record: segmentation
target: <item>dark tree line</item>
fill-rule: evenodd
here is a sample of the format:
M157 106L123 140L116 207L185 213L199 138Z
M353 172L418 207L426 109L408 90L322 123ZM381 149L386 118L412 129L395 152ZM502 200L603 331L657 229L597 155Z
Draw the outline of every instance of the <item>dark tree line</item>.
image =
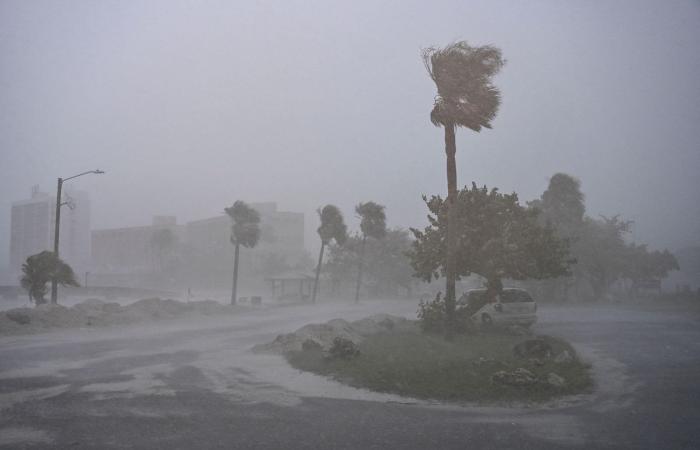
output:
M563 299L573 297L590 300L598 300L605 297L616 283L624 284L629 295L634 296L640 287L651 284L658 284L672 270L678 270L679 266L675 256L667 250L649 250L646 245L640 245L629 241L629 234L632 223L616 215L611 217L600 216L596 218L585 215L585 198L580 188L580 182L570 175L558 173L551 177L548 187L539 199L529 203L530 208L540 211L540 221L553 227L559 236L568 240L571 244L571 254L577 261L571 276L551 281L539 286L542 290L544 296L556 299Z

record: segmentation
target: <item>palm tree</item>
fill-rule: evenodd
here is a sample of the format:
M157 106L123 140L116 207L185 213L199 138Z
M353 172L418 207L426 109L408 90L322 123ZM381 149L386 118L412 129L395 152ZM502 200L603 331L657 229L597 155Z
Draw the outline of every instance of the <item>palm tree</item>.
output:
M329 244L332 239L339 245L343 245L347 239L347 229L341 211L335 206L329 204L318 211L321 223L317 231L321 239L321 247L317 266L316 270L314 287L312 297L312 303L315 303L318 289L318 284L325 246Z
M491 122L496 115L500 102L500 92L492 83L491 78L498 73L506 61L502 58L500 49L491 46L471 47L464 41L459 41L441 49L433 47L423 50L422 56L426 69L437 87L437 94L430 116L431 122L436 126L445 128L445 149L447 160L447 173L448 195L445 203L447 218L447 249L445 269L446 281L445 305L446 309L446 337L451 338L454 331L455 309L456 255L456 219L453 206L457 193L457 189L455 127L466 127L478 133L483 128L491 128Z
M367 237L371 237L377 239L383 238L386 234L386 217L384 211L385 207L374 202L370 201L371 202L361 203L356 206L355 210L361 220L360 227L363 237L361 243L358 264L358 274L356 286L355 300L356 304L359 300L359 294L363 272L363 262Z
M235 245L234 268L231 301L232 305L236 305L239 258L239 249L241 244L247 248L253 248L257 244L260 237L260 216L258 212L243 201L238 200L230 207L225 209L226 214L233 220L231 238L231 243Z
M52 251L42 251L44 252L29 256L26 261L22 266L22 270L23 274L20 280L21 286L27 290L30 300L37 305L46 303L45 297L47 290L47 283L54 280L63 286L79 286L72 269L69 265L59 258Z

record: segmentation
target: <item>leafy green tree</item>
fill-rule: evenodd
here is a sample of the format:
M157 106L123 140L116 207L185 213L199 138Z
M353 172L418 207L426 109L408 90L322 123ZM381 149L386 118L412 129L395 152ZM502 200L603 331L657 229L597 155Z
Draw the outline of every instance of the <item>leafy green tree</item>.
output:
M540 198L528 203L529 207L539 209L541 213L539 217L541 223L551 225L556 231L558 236L569 240L571 245L571 253L577 258L579 242L585 225L585 206L584 195L581 191L579 180L565 173L556 173L550 178L548 186ZM571 289L576 285L576 280L581 278L581 265L574 265L571 276L539 281L533 287L538 291L541 298L568 298Z
M573 261L568 255L568 242L557 237L553 228L541 225L537 219L538 211L519 205L517 194L502 194L496 189L479 188L473 183L471 187L459 191L454 203L450 207L454 213L453 223L456 231L455 254L457 276L467 276L474 273L486 278L487 296L492 298L502 290L502 282L504 278L519 280L549 278L567 274ZM446 250L448 243L448 208L445 201L437 195L428 199L424 197L430 212L428 217L430 224L423 230L411 229L416 239L411 250L408 254L417 276L428 282L445 274L447 265Z
M231 243L235 245L234 268L231 304L235 306L237 299L237 290L239 259L239 249L241 245L247 248L252 248L256 246L260 237L260 216L258 212L243 201L238 200L230 207L225 209L226 214L233 220L232 224Z
M20 280L20 284L28 293L29 297L36 305L45 304L47 300L43 299L47 292L47 283L54 281L63 286L79 286L72 269L69 265L59 258L52 251L42 251L44 252L29 256L26 261L22 266L22 276Z
M436 126L443 127L445 134L445 149L447 160L447 180L448 188L446 225L454 231L457 227L454 215L449 213L449 206L453 204L458 190L457 184L455 127L466 127L478 133L483 128L491 128L491 122L495 117L500 104L500 92L492 83L492 79L501 69L505 62L501 55L500 49L490 46L472 47L462 40L442 48L428 48L421 53L426 68L437 88L437 94L430 116L431 122ZM449 339L454 330L455 312L456 252L457 233L448 230L445 261L446 290L445 300L447 321L446 334Z
M551 177L548 187L539 199L528 203L530 207L540 211L540 222L554 227L558 236L569 240L571 245L571 254L578 261L572 271L572 276L537 283L536 289L543 289L542 296L546 298L559 297L554 293L563 291L563 297L567 297L573 287L584 298L598 300L607 295L614 283L631 279L633 292L636 285L645 280L659 280L678 267L675 257L668 251L649 252L645 245L628 244L626 239L632 222L624 220L619 216L594 218L585 216L584 196L580 188L580 181L571 176L563 173L557 173Z
M675 256L667 250L659 251L649 251L646 245L637 245L633 243L627 247L628 259L627 263L623 271L622 276L632 282L631 290L630 294L636 295L641 284L646 281L659 281L667 276L671 270L680 270L679 264Z
M605 295L613 283L621 277L625 270L629 260L625 236L629 231L631 222L621 219L619 215L611 217L601 216L600 220L586 217L579 239L576 244L575 253L579 268L578 273L583 280L587 281L592 290L594 300L599 300Z
M335 206L329 204L318 211L321 223L317 231L321 239L321 246L315 277L314 287L312 297L312 303L316 302L320 272L322 264L324 251L325 247L333 240L339 245L343 245L347 239L347 229L341 211Z
M386 235L381 239L372 239L367 241L363 261L364 273L363 282L374 295L395 296L402 290L410 295L416 281L410 262L405 253L411 249L412 240L411 236L407 230L396 228L387 230ZM324 266L324 270L328 272L335 285L356 282L352 272L358 265L363 238L360 234L349 237L343 246L331 245L328 263Z
M361 220L360 227L362 234L358 263L358 271L355 295L355 302L359 302L359 293L362 281L363 269L363 264L366 242L367 238L382 239L386 234L386 224L385 207L374 202L370 201L371 202L361 203L356 206L355 211Z
M583 224L585 211L584 195L580 188L580 181L570 175L562 173L557 173L550 178L548 187L539 199L527 204L531 207L535 207L541 210L540 218L553 226L562 237L570 238L577 237Z

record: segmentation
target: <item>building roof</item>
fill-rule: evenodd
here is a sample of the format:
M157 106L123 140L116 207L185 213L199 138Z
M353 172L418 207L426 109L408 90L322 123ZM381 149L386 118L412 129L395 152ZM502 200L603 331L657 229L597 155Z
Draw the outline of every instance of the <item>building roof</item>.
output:
M300 271L288 271L277 275L264 278L268 281L283 280L287 281L292 280L298 280L296 281L305 280L310 280L314 279L314 276L306 272Z

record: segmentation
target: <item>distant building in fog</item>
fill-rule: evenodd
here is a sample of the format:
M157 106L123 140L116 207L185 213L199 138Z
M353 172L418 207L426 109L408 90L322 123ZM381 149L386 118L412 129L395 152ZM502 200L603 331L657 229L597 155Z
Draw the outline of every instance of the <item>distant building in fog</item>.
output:
M55 216L55 205L56 197L39 191L38 186L34 186L30 199L13 202L11 209L10 248L10 272L15 275L21 273L21 267L27 257L45 250L53 251ZM62 207L61 212L60 246L59 251L60 257L71 265L78 274L89 266L91 253L90 248L90 203L88 193L80 191L66 191L63 201L68 203Z
M177 261L187 267L179 280L186 276L215 286L230 282L233 263L233 247L230 241L232 220L224 213L219 216L189 222L185 225L177 225L175 217L167 216L155 216L150 226L98 230L92 231L92 259L94 271L102 275L133 275L129 283L136 283L140 275L157 272L158 266L153 246L153 237L156 230L163 228L170 228L177 237ZM292 265L304 256L304 213L277 211L277 204L273 202L250 204L261 216L261 239L255 248L241 251L241 273L261 271L269 255ZM128 282L122 277L112 277L115 283Z
M177 238L181 236L183 227L178 226L175 216L154 216L151 225L97 230L92 231L92 268L99 273L126 274L131 273L141 273L155 270L156 261L153 246L153 237L156 230L169 228Z
M272 202L265 203L253 203L249 205L261 214L261 236L257 246L253 249L255 254L262 255L273 253L287 259L298 259L304 251L304 213L278 211L276 203ZM232 245L230 241L232 220L228 215L222 214L221 216L190 222L186 225L186 242L191 249L217 261L224 261L230 258ZM255 265L260 261L254 261Z

